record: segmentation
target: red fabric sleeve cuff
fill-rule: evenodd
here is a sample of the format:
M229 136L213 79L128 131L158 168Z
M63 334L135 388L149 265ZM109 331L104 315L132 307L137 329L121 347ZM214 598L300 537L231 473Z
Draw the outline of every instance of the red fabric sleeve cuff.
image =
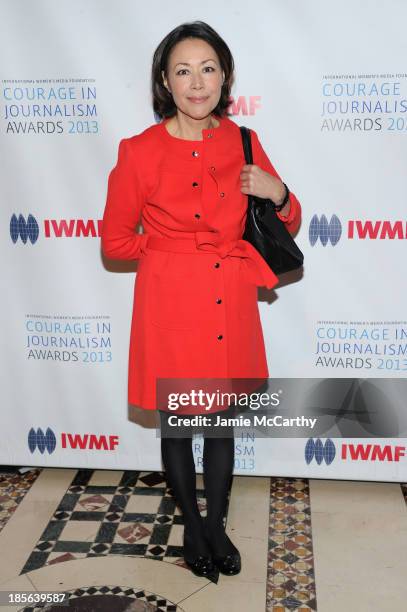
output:
M278 212L276 213L280 220L284 222L285 223L289 223L293 221L295 217L298 210L297 201L295 195L290 192L289 198L290 204L290 211L287 217Z

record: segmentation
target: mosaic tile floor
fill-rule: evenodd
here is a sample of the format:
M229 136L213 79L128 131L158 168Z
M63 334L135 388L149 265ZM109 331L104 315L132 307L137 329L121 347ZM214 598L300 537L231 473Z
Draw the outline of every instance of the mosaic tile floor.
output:
M41 468L37 468L21 474L12 472L0 472L0 532L11 517L29 489L34 483L41 472Z
M308 482L304 479L278 478L270 478L270 509L267 596L267 609L276 612L287 610L298 610L302 612L309 610L316 610L316 599L312 539L310 500Z
M182 609L174 603L154 593L148 592L142 589L123 588L119 586L104 586L98 588L93 586L88 588L76 589L70 592L65 592L65 598L64 603L68 602L69 611L82 612L155 612L159 611L174 612L182 612ZM19 612L33 612L45 609L48 612L60 612L65 609L60 605L46 606L33 606L21 608Z
M342 503L348 512L357 492L364 518L367 510L364 495L372 495L379 512L386 512L383 502L393 496L395 503L400 498L407 511L407 484L366 483L329 481L311 481L299 478L234 477L229 499L227 522L232 505L232 538L245 555L242 574L235 577L222 577L217 585L193 576L183 561L182 537L183 531L182 517L162 472L85 470L44 470L36 468L24 473L0 473L0 540L5 527L13 524L28 512L15 513L23 505L30 489L40 485L39 475L50 474L49 482L58 483L58 496L43 496L39 488L31 503L49 506L35 537L35 520L32 527L34 534L15 575L28 590L40 590L58 577L59 591L66 593L70 610L81 612L114 612L118 611L149 612L156 610L191 612L243 609L248 612L317 611L317 599L314 536L310 484L317 495L317 511L313 513L317 528L319 552L328 550L320 535L329 540L334 535L323 527L326 518L334 517ZM320 591L325 604L318 612L330 612L344 609L321 581ZM79 575L87 577L88 583L78 582L78 567L96 561L112 565L116 570L106 568L100 581L93 575L92 566L85 565ZM204 489L197 487L197 500L202 514L207 513ZM324 501L324 490L331 490L339 508L329 508ZM25 612L43 609L58 612L62 607L33 605L19 609ZM389 602L389 606L358 608L371 610L400 609ZM327 568L327 564L319 564L320 580ZM60 579L70 573L73 569L71 582ZM178 589L179 570L184 577ZM353 520L358 521L357 506ZM367 544L375 548L371 537ZM135 583L129 576L139 576ZM234 493L234 481L239 485ZM394 543L392 550L399 554ZM346 565L338 565L346 572Z
M94 474L94 470L79 470L55 511L52 517L22 569L21 575L47 565L87 557L96 557L110 555L144 556L158 560L163 560L188 568L184 562L182 545L183 521L180 511L162 472L124 471L118 485L90 485L89 482ZM203 516L206 512L206 502L203 489L197 489L198 506Z

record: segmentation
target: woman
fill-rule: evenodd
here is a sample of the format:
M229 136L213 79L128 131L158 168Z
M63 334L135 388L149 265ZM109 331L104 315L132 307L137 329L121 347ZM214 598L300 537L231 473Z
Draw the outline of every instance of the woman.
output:
M300 224L301 206L293 193L288 193L263 149L255 131L251 130L254 165L245 164L239 126L226 116L235 65L226 42L208 25L197 20L177 27L164 38L154 53L152 69L153 110L163 120L139 134L120 141L117 163L109 175L107 200L103 220L102 249L107 258L139 260L135 289L129 353L128 402L148 410L160 410L161 423L165 425L168 412L157 404L156 378L268 378L268 370L257 300L257 286L275 287L278 280L254 247L242 238L245 224L248 194L270 199L277 205L287 202L278 214L292 234ZM234 462L234 439L225 433L223 437L205 437L203 459L207 515L204 523L196 502L196 476L190 436L182 438L161 437L162 458L166 473L184 517L184 558L194 573L217 582L219 571L230 576L241 570L240 554L225 532L223 521ZM144 233L134 233L141 217Z

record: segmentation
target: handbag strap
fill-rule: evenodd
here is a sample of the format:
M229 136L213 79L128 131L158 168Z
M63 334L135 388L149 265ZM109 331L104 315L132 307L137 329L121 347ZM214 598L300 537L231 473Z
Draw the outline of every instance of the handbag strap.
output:
M247 164L253 164L253 157L251 141L251 136L250 129L244 126L240 126L240 130L242 139L245 160ZM264 205L268 203L266 199L260 199L248 194L248 207L252 209L256 208L260 205L264 212ZM283 225L283 222L278 217L276 212L273 207L269 206L268 207L272 215L277 219L279 224Z
M246 164L253 164L253 159L251 141L251 137L250 130L244 126L240 126L240 130L242 139L243 147L245 158Z

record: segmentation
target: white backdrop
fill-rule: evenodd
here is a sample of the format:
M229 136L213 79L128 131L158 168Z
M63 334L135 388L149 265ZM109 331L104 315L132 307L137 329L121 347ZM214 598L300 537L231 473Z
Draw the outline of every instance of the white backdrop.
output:
M0 164L4 237L2 241L3 399L0 462L4 464L133 469L162 469L156 432L127 420L127 361L135 266L105 265L101 258L99 232L106 197L107 177L116 160L119 139L141 132L154 122L149 90L152 53L161 39L178 24L198 19L208 22L227 41L235 58L234 121L255 128L272 163L302 203L303 221L296 239L305 256L304 277L271 291L258 291L271 377L406 377L406 281L399 262L404 262L406 231L405 200L406 187L407 89L405 24L407 8L401 0L333 3L322 0L257 0L254 4L236 0L231 7L209 0L198 9L188 1L146 3L129 0L72 0L68 2L3 0L0 28L2 119ZM407 481L406 458L395 459L394 448L406 445L406 440L345 440L355 451L343 459L340 440L335 438L336 458L305 462L305 440L237 440L235 473L395 481ZM359 457L357 444L378 444L384 454ZM198 438L195 447L196 465L201 472L202 442Z

